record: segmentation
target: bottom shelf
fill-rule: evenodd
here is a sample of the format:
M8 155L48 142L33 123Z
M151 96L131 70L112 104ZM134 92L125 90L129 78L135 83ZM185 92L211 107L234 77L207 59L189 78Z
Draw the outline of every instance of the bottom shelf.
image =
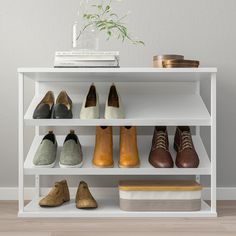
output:
M74 199L67 203L59 207L55 208L41 208L38 204L39 198L32 200L26 207L25 205L24 212L19 212L18 217L34 217L38 218L43 217L67 217L90 218L102 218L115 217L113 218L128 217L133 218L140 217L138 218L147 217L217 217L217 212L211 212L210 206L204 201L202 201L202 206L201 211L191 212L129 212L120 210L119 205L119 200L114 198L115 199L99 199L97 200L99 208L92 210L81 210L76 208Z

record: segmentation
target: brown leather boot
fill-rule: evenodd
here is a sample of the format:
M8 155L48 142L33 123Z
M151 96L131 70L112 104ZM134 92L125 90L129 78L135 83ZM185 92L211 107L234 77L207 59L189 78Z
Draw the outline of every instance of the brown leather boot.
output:
M94 166L104 168L109 168L113 167L113 150L112 131L112 127L96 127L96 140L94 152L93 161L92 161Z
M155 127L155 128L152 141L152 145L151 150L149 156L149 160L150 164L154 166L156 168L173 168L174 164L170 153L169 150L169 144L167 131L167 127Z
M176 166L180 168L197 168L199 165L199 158L195 150L192 139L191 134L190 128L186 126L187 127L183 126L184 127L177 127L176 130L174 143L174 147L177 152L176 161Z
M137 144L136 127L121 127L120 130L120 152L119 167L122 168L132 168L139 167L140 164L138 151Z
M42 207L56 207L61 205L65 202L70 201L70 198L68 186L66 180L62 180L64 181L56 182L54 186L48 194L47 196L40 200L39 205Z
M83 181L81 181L78 188L76 195L76 207L79 209L92 209L97 208L97 203L95 199L93 197L90 192L87 184Z

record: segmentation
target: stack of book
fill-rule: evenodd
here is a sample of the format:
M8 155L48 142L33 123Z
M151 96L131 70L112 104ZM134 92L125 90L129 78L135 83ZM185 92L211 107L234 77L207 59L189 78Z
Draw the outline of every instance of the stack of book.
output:
M119 52L115 51L59 51L55 53L54 67L65 68L72 68L85 67L96 68L119 67Z

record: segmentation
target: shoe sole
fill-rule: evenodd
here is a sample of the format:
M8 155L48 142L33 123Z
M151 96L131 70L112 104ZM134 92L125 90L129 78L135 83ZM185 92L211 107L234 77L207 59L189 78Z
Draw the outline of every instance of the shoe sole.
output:
M53 168L55 166L56 162L55 160L55 162L49 165L34 165L34 164L32 165L36 168Z
M161 169L165 169L163 168L169 169L174 168L174 163L173 166L166 167L162 167L157 165L153 162L149 160L149 162L154 168Z
M99 208L97 207L78 207L76 206L77 209L86 210L91 210Z
M61 168L81 168L83 166L83 162L79 163L81 164L75 165L64 165L59 162L60 169Z
M119 168L140 168L140 164L139 164L135 166L125 166L118 164Z
M113 168L114 166L114 164L109 166L98 166L93 164L93 168L101 168L99 169L106 168Z
M69 200L64 200L63 203L56 205L45 205L39 204L40 207L45 208L52 208L61 206L65 203L71 201Z

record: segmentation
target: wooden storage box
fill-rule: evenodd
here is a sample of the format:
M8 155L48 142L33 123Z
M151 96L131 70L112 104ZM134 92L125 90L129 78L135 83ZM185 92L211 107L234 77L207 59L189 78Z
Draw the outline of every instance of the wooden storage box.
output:
M128 211L201 211L201 196L202 186L195 181L182 180L180 181L120 181L119 186L120 206L121 210Z

